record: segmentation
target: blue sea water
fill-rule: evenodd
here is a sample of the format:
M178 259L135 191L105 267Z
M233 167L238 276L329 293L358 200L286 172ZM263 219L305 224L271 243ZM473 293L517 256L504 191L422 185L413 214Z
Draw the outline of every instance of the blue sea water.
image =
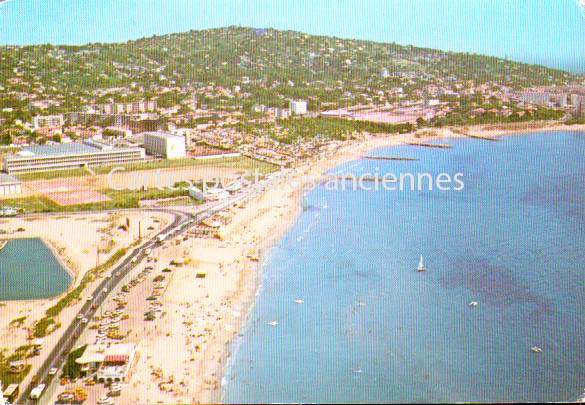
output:
M0 301L33 299L46 298L54 296L66 290L72 281L70 274L64 269L52 252L40 238L22 238L8 241L6 245L0 252Z
M263 263L262 286L247 324L234 344L224 381L224 402L363 402L552 401L576 400L585 389L585 317L583 302L585 295L585 135L577 132L543 132L506 138L499 142L465 139L445 140L453 149L400 146L373 151L381 155L419 157L417 162L366 160L351 161L334 170L364 173L379 168L380 173L395 172L464 173L465 188L460 191L328 191L322 185L308 194L308 207L281 241L268 251ZM415 273L420 254L424 255L427 273ZM542 353L532 353L532 346L542 347ZM472 299L480 303L476 308L468 305Z

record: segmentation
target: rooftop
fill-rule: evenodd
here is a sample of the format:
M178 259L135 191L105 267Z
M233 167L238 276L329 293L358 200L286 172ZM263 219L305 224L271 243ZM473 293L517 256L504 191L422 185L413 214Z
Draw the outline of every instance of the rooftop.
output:
M119 361L127 361L137 347L131 343L120 343L118 344L113 344L109 346L99 345L88 345L82 356L75 360L77 364L98 363L111 360L105 360L113 357Z
M155 137L166 138L173 138L171 139L180 138L184 138L181 136L175 135L171 133L159 131L154 131L156 132L145 132L144 135L157 136Z
M23 148L23 150L17 153L17 156L22 157L27 157L43 155L44 156L53 156L88 153L94 153L100 150L92 146L81 143L68 143L66 144L59 144L37 145Z
M74 142L62 144L55 144L37 145L26 147L12 156L7 157L10 159L19 159L37 156L62 156L97 153L110 150L119 150L124 148L119 147L115 147L99 141L91 140L87 140L83 142Z

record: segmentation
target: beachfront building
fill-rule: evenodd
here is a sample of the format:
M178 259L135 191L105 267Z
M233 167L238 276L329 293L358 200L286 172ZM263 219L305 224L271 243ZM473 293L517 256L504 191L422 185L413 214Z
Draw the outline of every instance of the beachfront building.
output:
M153 155L162 157L169 159L182 158L186 156L186 146L185 137L175 135L165 132L158 131L156 132L148 132L144 133L144 147L147 153Z
M22 193L22 188L21 183L18 179L13 176L8 175L0 173L0 196L14 195Z
M111 145L93 140L86 140L82 142L75 142L63 144L38 145L25 148L15 154L4 157L3 168L7 174L19 174L55 170L81 168L102 165L115 165L145 160L145 152L143 148L135 147L115 147Z
M32 125L33 129L46 128L58 127L62 127L64 123L63 115L51 115L47 116L36 116L32 118Z
M125 381L129 370L134 360L136 353L136 345L132 343L120 343L107 346L101 345L88 345L85 350L82 356L74 360L80 367L82 374L86 376L95 376L98 382L102 383L123 382Z
M289 104L290 112L293 115L302 115L307 114L307 101L303 100L290 100L290 106Z

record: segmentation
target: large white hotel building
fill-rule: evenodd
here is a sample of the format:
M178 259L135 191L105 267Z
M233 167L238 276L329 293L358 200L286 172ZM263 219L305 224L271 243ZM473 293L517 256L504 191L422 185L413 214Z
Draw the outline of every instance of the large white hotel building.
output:
M145 149L138 147L116 147L100 142L92 140L87 140L79 143L40 145L27 147L13 155L5 156L3 162L3 170L9 174L16 174L55 170L119 164L145 160Z

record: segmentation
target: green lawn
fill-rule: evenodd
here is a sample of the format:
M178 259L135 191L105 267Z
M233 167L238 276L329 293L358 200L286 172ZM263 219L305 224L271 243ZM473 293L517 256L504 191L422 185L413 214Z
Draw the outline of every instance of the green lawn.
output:
M22 181L48 180L59 178L75 177L79 177L89 175L89 173L87 170L80 168L72 169L57 170L41 172L21 174L16 175L17 178Z
M63 211L62 207L48 198L44 196L38 195L39 196L22 197L18 198L4 199L0 200L0 206L16 207L23 209L25 213L38 212L52 212Z
M29 372L31 368L31 365L25 365L23 369L20 373L15 373L11 372L7 364L0 364L0 381L2 381L2 386L6 387L10 384L15 383L20 384Z
M273 172L278 168L273 165L243 156L231 157L211 159L201 159L197 160L188 158L139 162L116 165L101 166L91 167L96 174L107 174L115 167L123 167L128 171L148 170L190 167L213 166L220 168L235 168L250 171L257 169L263 174ZM51 171L21 174L16 176L22 181L47 180L61 178L88 176L91 174L86 170L79 167L75 169L55 170Z
M0 206L6 206L20 208L26 213L100 210L128 208L140 208L140 200L149 199L158 199L188 197L188 190L162 190L154 189L131 191L133 190L123 190L119 191L108 189L98 190L110 197L112 201L66 206L61 206L47 197L41 195L0 200ZM125 166L128 171L143 170L153 170L160 168L197 166L212 166L220 168L236 169L251 174L257 170L262 176L277 170L277 166L243 156L219 159L203 159L199 160L185 159L172 160L168 161L138 163ZM58 178L64 178L70 176L89 175L84 169L75 169L73 170L55 171L27 174L19 177L31 180ZM95 169L96 173L107 173L112 167L100 167Z
M107 195L112 199L109 201L66 206L62 206L56 203L44 196L35 196L18 198L12 199L0 200L0 206L6 206L20 208L26 213L58 212L73 211L84 211L113 209L130 208L140 208L140 200L147 199L158 199L188 196L188 190L162 190L152 189L144 191L139 190L135 191L126 190L118 191L108 189L99 191ZM193 201L194 205L197 202Z

